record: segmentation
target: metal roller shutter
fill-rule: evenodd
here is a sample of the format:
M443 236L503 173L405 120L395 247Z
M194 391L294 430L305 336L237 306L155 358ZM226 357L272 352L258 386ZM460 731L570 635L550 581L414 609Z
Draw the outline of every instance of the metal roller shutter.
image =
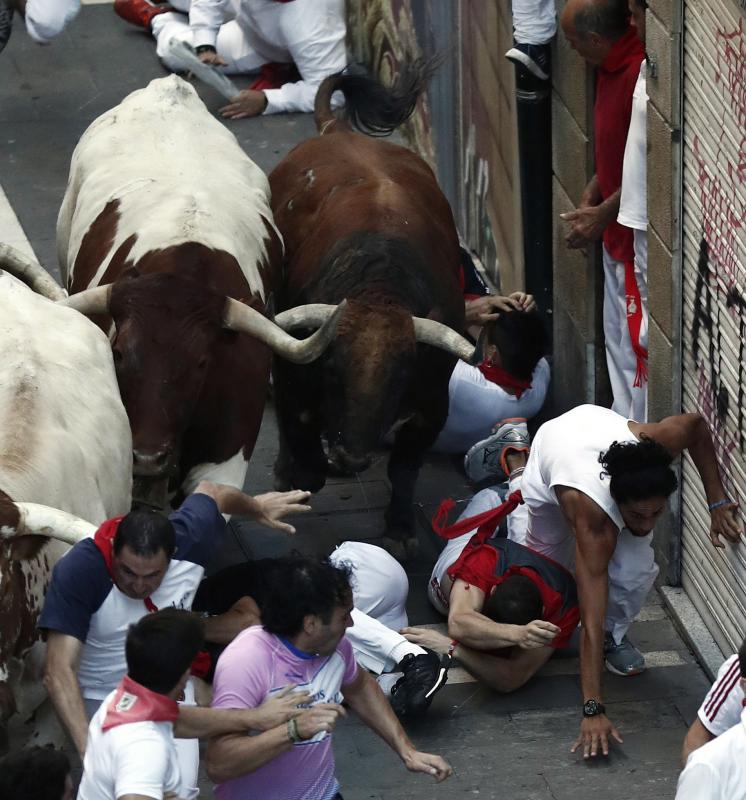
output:
M718 459L730 498L741 503L742 515L746 509L746 361L744 351L746 340L746 11L743 0L686 0L684 7L683 108L683 329L682 333L683 411L700 411L708 421L716 442ZM682 584L722 649L729 653L738 648L746 632L746 545L716 550L708 540L709 515L698 475L688 455L683 463L682 546Z

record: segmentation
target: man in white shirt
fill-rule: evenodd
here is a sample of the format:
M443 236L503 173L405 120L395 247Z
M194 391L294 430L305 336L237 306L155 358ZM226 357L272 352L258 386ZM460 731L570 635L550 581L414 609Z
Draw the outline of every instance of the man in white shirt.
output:
M697 716L687 732L682 749L682 765L685 765L691 753L727 731L740 722L745 700L739 654L734 654L725 661L718 672L717 677L698 710ZM739 651L746 655L746 640Z
M187 67L169 51L173 40L191 44L203 62L222 67L227 74L263 72L262 79L241 92L220 110L223 116L234 119L274 113L312 111L317 89L324 78L342 70L346 65L344 0L190 0L170 0L169 4L152 0L115 0L114 8L117 14L128 21L150 30L157 41L157 54L167 68L179 73ZM290 77L293 64L298 73Z
M190 800L198 795L198 790L183 784L174 735L184 738L206 737L231 733L247 733L248 729L265 730L268 724L273 727L299 715L296 705L311 698L306 692L289 695L290 686L281 692L283 710L276 706L267 716L268 704L264 706L265 718L249 720L237 710L217 711L210 709L184 710L177 703L189 679L191 666L203 643L202 626L198 617L184 610L169 608L146 616L130 628L125 644L127 672L118 685L105 699L91 721L83 764L84 770L77 800L144 800L148 798Z
M689 755L686 765L679 778L676 800L744 800L746 796L746 710L741 708L736 724L724 733L708 743L695 750ZM746 647L742 646L738 656L741 675L746 667ZM746 680L739 678L739 685L742 694L746 686Z

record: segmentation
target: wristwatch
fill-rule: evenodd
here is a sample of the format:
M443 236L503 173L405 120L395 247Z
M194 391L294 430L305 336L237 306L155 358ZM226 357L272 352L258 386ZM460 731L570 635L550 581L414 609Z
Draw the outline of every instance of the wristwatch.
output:
M594 699L590 699L583 704L583 717L591 717L603 714L605 714L605 706Z

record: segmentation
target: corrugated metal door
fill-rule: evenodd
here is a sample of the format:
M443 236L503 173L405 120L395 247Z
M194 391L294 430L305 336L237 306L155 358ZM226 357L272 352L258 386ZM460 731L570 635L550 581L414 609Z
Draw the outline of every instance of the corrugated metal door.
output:
M743 0L686 0L684 7L683 110L683 315L682 350L684 411L698 411L706 417L715 438L718 459L730 497L746 508L745 418L746 364L743 356L746 337L746 6ZM683 465L682 550L682 584L724 652L737 650L746 632L746 544L717 551L709 541L709 513L697 473L687 455Z

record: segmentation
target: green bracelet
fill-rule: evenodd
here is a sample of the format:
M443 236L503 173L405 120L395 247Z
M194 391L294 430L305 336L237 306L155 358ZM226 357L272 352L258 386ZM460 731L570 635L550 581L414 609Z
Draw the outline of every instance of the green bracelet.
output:
M287 721L287 732L289 740L295 744L303 741L298 730L296 718L293 718Z
M709 511L712 512L718 508L722 507L731 503L730 499L726 497L720 500L710 504L708 506Z

